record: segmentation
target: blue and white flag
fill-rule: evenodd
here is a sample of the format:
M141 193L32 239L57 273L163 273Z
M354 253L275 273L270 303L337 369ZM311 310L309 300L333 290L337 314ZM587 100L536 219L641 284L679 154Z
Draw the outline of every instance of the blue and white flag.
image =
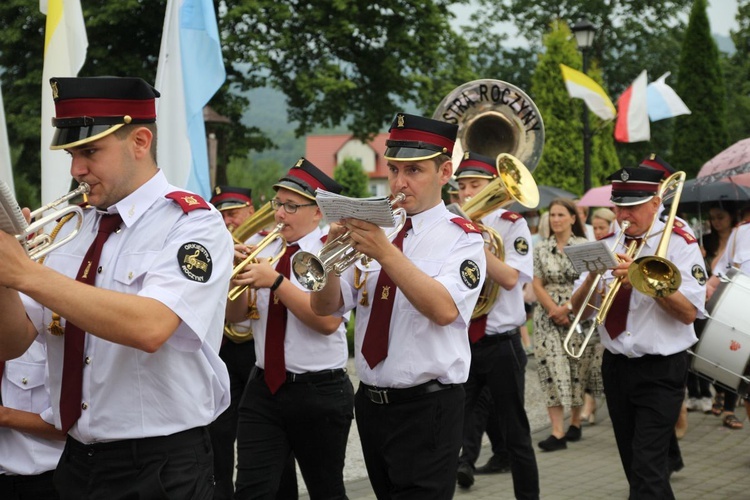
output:
M672 73L666 72L657 80L648 84L647 91L647 108L650 121L655 121L687 114L691 114L691 112L682 100L673 89L673 88L666 84L665 80Z
M213 1L209 0L168 0L161 43L155 86L162 96L157 100L157 124L158 128L157 155L158 165L165 173L170 183L201 195L208 200L211 195L211 184L203 108L223 83L226 77Z

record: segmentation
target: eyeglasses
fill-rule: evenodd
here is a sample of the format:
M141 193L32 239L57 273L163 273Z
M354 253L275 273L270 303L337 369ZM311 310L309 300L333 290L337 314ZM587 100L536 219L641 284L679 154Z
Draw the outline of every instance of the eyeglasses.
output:
M275 211L283 206L286 213L291 214L296 213L299 207L316 206L316 203L301 204L297 204L290 202L283 203L279 200L274 198L271 202L272 209Z

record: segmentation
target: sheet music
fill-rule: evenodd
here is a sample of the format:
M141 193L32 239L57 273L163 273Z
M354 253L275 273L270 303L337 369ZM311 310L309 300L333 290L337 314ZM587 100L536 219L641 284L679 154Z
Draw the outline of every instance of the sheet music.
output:
M324 190L316 189L316 201L327 223L336 222L345 218L354 218L370 222L382 227L395 227L397 223L393 213L393 209L388 197L353 198L340 195Z
M604 241L596 241L565 247L563 250L575 268L576 272L581 273L585 272L602 273L609 269L616 267L618 263L617 258Z
M28 225L24 217L12 191L8 185L4 181L0 179L0 229L9 234L16 235L23 233L25 229Z

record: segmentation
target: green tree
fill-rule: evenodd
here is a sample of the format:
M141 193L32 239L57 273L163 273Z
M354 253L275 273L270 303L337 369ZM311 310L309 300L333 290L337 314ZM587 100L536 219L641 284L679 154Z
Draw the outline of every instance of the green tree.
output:
M559 65L563 64L580 70L582 63L569 29L563 21L556 21L551 32L544 37L544 52L540 57L532 78L531 92L543 118L545 130L545 145L541 160L534 172L534 177L538 184L552 185L581 195L583 186L582 145L582 124L580 120L582 113L582 101L578 99L571 99L566 90Z
M350 158L345 158L343 162L335 168L333 173L334 180L343 186L342 195L355 198L362 198L371 196L369 185L369 179L362 166L360 161Z
M285 167L276 161L268 159L262 159L254 161L247 158L236 158L231 160L227 168L228 184L238 186L246 187L252 189L253 204L257 209L272 199L275 195L275 191L272 186L285 174L289 167Z
M706 10L706 0L695 0L690 16L689 23L680 55L679 77L675 89L692 113L677 117L675 123L674 150L671 163L677 168L686 172L689 178L695 176L702 165L716 154L728 146L728 137L726 119L726 95L717 46L710 33L710 28Z

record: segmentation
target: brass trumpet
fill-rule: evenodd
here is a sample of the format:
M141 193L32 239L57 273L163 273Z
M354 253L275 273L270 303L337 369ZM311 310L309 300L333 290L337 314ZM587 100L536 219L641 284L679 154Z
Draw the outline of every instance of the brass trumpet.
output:
M16 235L16 239L20 242L32 260L39 260L50 252L67 243L77 236L83 221L83 209L76 205L69 205L61 209L56 210L58 206L80 195L89 193L91 187L83 181L76 189L49 203L32 212L31 213L31 223L26 226L21 233ZM54 236L43 232L45 226L69 215L76 218L76 226L71 233L60 239L55 241ZM48 213L51 209L55 211Z
M326 244L316 255L309 252L299 251L292 260L292 270L301 285L311 291L319 291L326 285L328 274L332 272L339 275L358 260L367 259L362 253L354 250L351 241L350 232L346 232ZM398 208L393 212L398 221L393 231L388 234L389 239L399 232L405 223L407 216L404 208ZM390 204L394 204L404 201L405 195L399 192Z
M269 259L269 263L272 265L278 261L284 254L286 250L286 239L280 234L286 224L282 223L278 223L273 230L260 241L252 252L239 264L234 267L231 277L231 279L235 279L238 274L248 265L252 263L258 263L257 257L263 249L276 240L280 239L282 243L281 248L276 254ZM227 296L229 300L236 300L248 287L248 285L239 285L232 288Z

